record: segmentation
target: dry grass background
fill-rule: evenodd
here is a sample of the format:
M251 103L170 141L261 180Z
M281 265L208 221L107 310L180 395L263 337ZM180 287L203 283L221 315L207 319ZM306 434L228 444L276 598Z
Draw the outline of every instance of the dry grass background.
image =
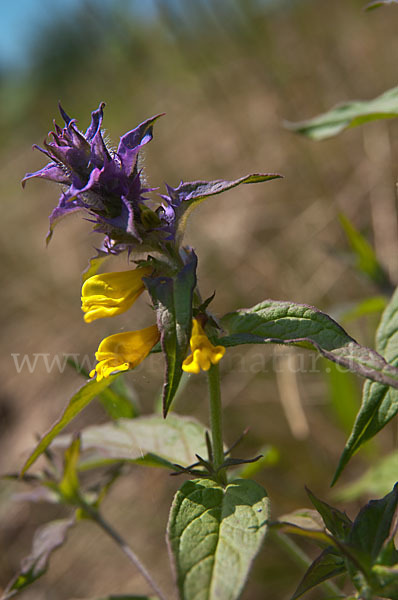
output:
M17 469L38 434L48 429L80 382L72 371L47 373L42 363L32 372L17 373L11 353L93 354L100 339L125 327L137 328L151 323L152 315L144 297L131 312L109 322L84 325L80 309L80 275L96 243L88 224L75 216L60 224L47 251L44 246L48 215L57 200L59 191L50 183L33 181L22 191L19 182L24 173L42 167L42 156L29 150L50 129L58 98L85 130L91 112L102 99L107 102L104 125L115 145L120 135L154 113L168 113L156 125L154 139L145 152L145 171L152 186L197 179L234 178L250 172L280 172L286 179L243 187L206 201L192 217L185 239L199 255L199 282L204 297L217 290L212 309L217 315L270 298L308 303L336 315L342 306L376 292L372 285L359 277L345 258L347 247L337 220L342 210L375 246L378 255L394 281L398 281L396 196L397 122L373 123L317 145L283 129L282 120L300 120L314 115L345 99L372 98L396 84L398 10L391 6L369 14L362 11L363 0L307 0L273 3L271 8L253 0L178 3L158 0L153 20L141 20L127 9L131 2L112 3L110 10L100 9L100 3L83 1L77 15L40 30L32 43L30 70L2 77L1 161L2 233L0 240L2 259L2 346L0 414L0 472ZM304 484L326 499L331 498L328 486L346 437L331 406L324 373L308 373L312 363L308 357L295 376L275 366L303 357L255 347L230 351L223 362L226 439L231 443L247 425L251 430L240 453L250 457L265 443L275 444L281 456L278 465L257 475L271 496L274 516L307 504ZM68 545L54 555L49 573L21 596L27 600L94 598L111 593L145 593L145 583L133 571L116 548L91 523L82 523L71 533ZM177 483L164 472L136 467L116 485L103 507L106 516L121 530L149 567L153 566L164 589L173 593L164 537L168 508ZM29 550L34 527L64 510L50 506L13 503L14 486L5 484L0 493L0 588L7 583ZM287 598L303 573L282 551L267 544L257 559L243 599ZM144 412L150 412L162 381L163 364L159 357L129 377ZM205 379L193 377L175 409L206 421ZM393 427L388 427L370 454L354 458L345 475L345 482L361 472L370 461L395 446ZM350 323L349 332L362 343L373 345L374 321ZM107 419L100 405L92 404L73 425L73 429ZM286 412L300 407L299 418L289 424Z

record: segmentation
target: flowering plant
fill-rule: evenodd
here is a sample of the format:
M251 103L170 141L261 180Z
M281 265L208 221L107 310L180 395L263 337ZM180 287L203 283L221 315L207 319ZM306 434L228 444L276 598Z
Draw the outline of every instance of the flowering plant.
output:
M317 540L324 550L310 568L293 598L338 573L348 573L357 588L359 598L372 598L374 593L397 599L397 553L392 540L393 518L398 505L397 490L362 510L355 521L310 494L310 498L323 520L321 525L310 512L305 522L292 516L274 522L270 520L268 495L262 486L250 479L244 465L259 460L232 457L223 440L219 364L229 347L248 344L281 344L307 348L367 379L364 404L336 471L335 480L359 445L382 428L397 411L398 372L394 318L398 304L397 292L393 297L380 323L376 351L360 345L331 317L308 305L271 300L218 317L209 310L213 296L203 300L196 277L198 259L193 249L184 243L185 224L193 209L204 199L243 184L258 183L282 177L274 173L248 175L235 180L181 182L176 188L166 185L166 193L154 199L148 195L156 190L145 186L140 158L143 147L152 140L153 126L160 115L148 119L122 136L116 152L108 148L101 131L104 103L91 115L91 123L84 134L61 107L65 127L56 126L41 150L51 161L37 172L27 174L22 183L34 178L48 179L63 186L59 202L51 214L48 242L59 219L81 210L102 237L101 245L85 274L81 294L85 323L118 315L130 309L138 297L146 291L156 314L156 323L142 330L116 332L102 340L96 353L97 363L83 387L74 395L57 421L34 447L19 476L44 490L45 500L73 506L73 517L48 523L36 535L33 551L5 592L4 598L10 598L46 572L50 553L65 542L68 530L84 517L94 520L111 536L146 579L159 599L166 596L130 547L102 516L99 505L114 481L122 474L121 466L126 462L170 468L173 474L188 477L176 493L170 512L167 535L179 598L190 600L201 598L234 600L241 594L252 563L268 530L293 532ZM58 435L95 397L113 390L124 372L134 370L150 353L160 351L164 354L163 419L156 414L140 417L125 413L125 394L114 394L113 421L108 424L86 428L74 436ZM169 412L185 371L195 376L202 371L208 373L210 433L202 423ZM107 468L101 488L86 490L79 482L79 471L101 466ZM122 253L128 257L128 271L98 273L105 262ZM52 464L52 468L28 476L27 471L43 453ZM361 541L371 518L376 539L367 545ZM62 469L54 456L60 448L63 453Z

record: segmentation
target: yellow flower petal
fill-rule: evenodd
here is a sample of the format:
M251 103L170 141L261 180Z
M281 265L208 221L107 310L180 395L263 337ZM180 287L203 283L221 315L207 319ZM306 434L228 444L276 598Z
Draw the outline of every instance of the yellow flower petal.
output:
M83 285L82 290L82 309L85 314L83 319L88 323L100 318L115 316L124 312L129 309L145 288L143 283L142 278L150 274L152 270L150 267L140 267L133 270L121 272L114 272L96 275L87 279Z
M182 369L187 372L197 374L202 370L206 371L210 369L211 364L216 365L225 354L225 346L215 346L211 343L200 324L196 319L193 319L193 324L190 342L191 353L183 362Z
M125 332L112 335L104 339L100 344L96 353L97 365L90 373L90 377L97 376L98 381L109 376L113 373L135 368L139 364L143 361L160 338L160 334L156 325L144 329L130 332Z

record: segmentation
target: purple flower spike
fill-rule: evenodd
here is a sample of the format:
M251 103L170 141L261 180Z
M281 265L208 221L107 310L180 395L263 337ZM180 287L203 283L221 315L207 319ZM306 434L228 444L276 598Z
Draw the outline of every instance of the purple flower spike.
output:
M193 209L206 198L223 192L242 184L258 183L282 177L274 173L248 175L232 181L225 180L182 182L175 188L166 184L167 194L161 196L163 202L157 209L152 208L145 195L157 189L144 187L140 165L140 152L145 145L152 140L154 123L162 114L150 118L122 136L116 153L107 148L101 129L105 104L101 103L91 114L91 122L84 135L77 127L75 119L71 118L60 105L59 109L65 124L63 129L54 122L54 129L49 135L50 139L44 141L44 148L33 146L49 157L51 162L38 171L26 174L22 183L33 178L47 179L65 186L59 201L50 216L50 229L46 241L51 239L55 225L64 217L77 211L84 211L95 232L104 235L101 253L116 254L124 251L157 252L174 254L181 244L187 219Z
M40 170L33 173L27 173L22 181L23 186L28 179L36 178L49 179L66 187L50 217L50 228L47 240L51 238L56 223L62 218L70 213L82 210L89 214L89 220L94 221L94 230L105 235L104 247L112 249L112 253L141 245L147 228L142 224L140 206L144 204L145 198L144 194L152 190L143 187L139 167L139 154L142 147L151 141L153 125L159 115L145 121L137 127L122 136L116 153L109 151L102 136L101 128L105 103L101 103L91 114L91 123L84 134L77 128L75 120L68 115L60 104L59 109L66 126L61 128L54 121L54 130L49 133L49 141L44 141L44 148L34 146L49 157L51 162Z

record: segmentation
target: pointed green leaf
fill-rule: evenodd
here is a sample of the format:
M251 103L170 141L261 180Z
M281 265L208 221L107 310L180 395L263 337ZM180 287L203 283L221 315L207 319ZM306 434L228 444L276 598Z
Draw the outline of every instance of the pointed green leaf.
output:
M67 534L70 527L74 525L74 519L62 519L50 522L38 528L34 535L31 554L25 558L22 562L20 571L7 587L4 593L4 598L10 598L20 590L28 586L44 574L47 570L49 562L52 552L61 546L66 542Z
M361 509L352 526L351 531L348 537L348 544L368 557L369 563L376 562L382 549L391 539L395 532L396 523L398 508L398 483L392 491L383 498L378 500L372 500Z
M124 461L135 462L151 466L159 466L174 469L174 463L187 466L197 461L196 453L205 458L208 454L205 439L206 428L193 418L185 417L170 413L166 421L159 415L142 416L135 419L121 419L117 421L100 425L87 427L81 431L81 459L79 465L81 469L87 469L114 462ZM52 447L66 447L70 442L71 436L60 436L54 442Z
M345 563L341 556L338 555L333 548L326 548L310 566L304 576L291 599L291 600L295 600L314 587L319 584L346 571Z
M327 315L313 307L306 305L279 301L267 300L251 308L239 310L228 314L222 318L221 323L229 335L218 339L217 343L227 346L232 346L248 343L277 343L315 349L324 357L364 377L398 388L398 368L388 362L376 352L359 344L345 332L343 328Z
M398 86L372 100L366 101L355 101L339 104L329 111L314 118L304 121L296 123L285 122L285 126L289 129L295 132L314 140L322 140L336 135L347 128L354 127L375 120L391 118L398 116Z
M72 397L59 419L54 423L50 429L41 439L25 463L21 471L22 476L46 449L56 436L101 392L115 380L118 374L116 374L98 382L97 380L90 380Z
M390 284L388 276L380 264L372 247L363 235L358 231L344 214L340 214L339 218L347 239L356 258L356 268L367 276L375 283L383 288L388 288ZM398 105L398 97L397 99L397 107Z
M352 526L352 522L346 514L316 497L307 487L306 489L307 493L312 503L321 516L324 522L326 527L336 538L344 541L346 538Z
M363 388L362 404L353 426L352 432L343 451L333 482L335 483L349 460L362 444L376 435L398 412L398 393L397 389L372 381L366 381ZM384 312L376 336L376 348L393 366L398 367L398 287Z
M193 292L196 285L196 275L197 257L191 250L187 262L174 278L168 277L144 278L143 280L150 294L157 313L157 322L161 337L162 349L166 359L166 368L165 381L163 389L163 414L166 416L179 385L182 374L182 363L186 356L192 324L192 310Z
M281 175L272 173L266 174L251 174L232 181L222 180L217 180L209 182L203 181L188 182L182 183L176 188L169 188L169 192L172 200L178 225L177 240L181 242L185 229L187 220L193 209L197 206L205 199L211 196L216 195L233 188L241 184L247 184L263 182L283 177Z
M260 548L266 532L269 512L269 503L265 490L254 481L238 479L229 483L225 489L210 480L198 480L185 482L175 496L170 514L168 526L168 538L174 562L180 598L186 600L232 600L239 597L247 577L252 562Z

